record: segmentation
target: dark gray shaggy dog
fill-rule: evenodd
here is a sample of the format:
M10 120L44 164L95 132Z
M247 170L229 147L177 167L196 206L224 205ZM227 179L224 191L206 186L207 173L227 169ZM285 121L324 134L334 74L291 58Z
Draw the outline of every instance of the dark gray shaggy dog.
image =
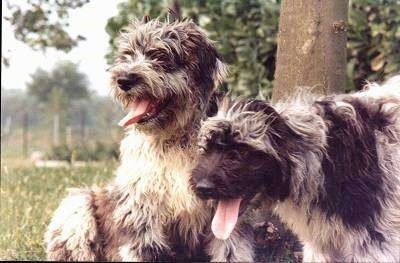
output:
M48 226L45 238L48 259L55 260L90 261L94 260L109 261L202 260L208 256L215 261L252 261L252 256L247 240L237 238L229 243L215 239L209 230L211 219L211 209L206 202L199 200L190 189L189 182L190 172L195 163L197 138L201 120L205 119L210 112L215 111L215 87L225 76L225 66L220 60L213 43L196 24L188 20L184 21L166 22L145 18L142 22L134 21L121 35L117 57L110 70L113 97L130 111L119 123L127 129L127 133L121 144L121 164L117 171L115 180L102 188L73 189L61 203ZM232 243L236 249L231 249Z
M220 200L212 224L214 235L221 239L226 239L234 228L238 215L246 208L246 202L256 196L271 204L271 210L282 219L304 244L304 261L319 262L324 261L355 262L400 262L400 76L392 79L382 87L374 84L364 91L353 94L323 97L301 94L292 99L272 105L260 100L238 100L222 106L217 116L209 118L203 125L200 134L200 145L202 154L192 174L191 182L195 191L200 198Z

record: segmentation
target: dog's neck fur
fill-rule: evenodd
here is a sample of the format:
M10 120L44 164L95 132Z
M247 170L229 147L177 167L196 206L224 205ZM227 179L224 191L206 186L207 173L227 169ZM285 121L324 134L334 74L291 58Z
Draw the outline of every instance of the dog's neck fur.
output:
M136 136L143 136L151 144L152 144L155 150L157 149L157 152L164 152L176 149L183 149L190 148L191 151L194 144L195 145L197 134L196 132L189 134L183 130L197 131L200 121L194 121L190 122L185 126L172 132L166 136L163 134L159 134L159 136L148 136L145 134L138 132Z
M155 220L155 224L161 225L166 229L173 226L179 222L179 228L181 232L183 240L187 240L189 246L193 248L197 246L199 241L197 237L203 230L203 226L210 216L210 209L204 207L206 204L198 199L191 191L188 180L190 171L193 167L194 157L193 143L189 143L186 147L171 144L166 147L165 141L154 139L153 135L152 137L131 129L121 143L121 164L118 169L114 185L118 192L129 193L128 196L124 202L125 206L117 206L115 216L127 214L132 209L153 215L149 220ZM136 223L125 219L124 226L129 227ZM193 215L197 219L193 223ZM150 230L149 235L154 231ZM156 209L150 211L147 209Z
M196 110L198 106L194 106L191 110L193 114L190 119L185 122L186 124L182 126L176 126L173 131L160 130L158 134L153 133L149 134L133 127L127 131L126 137L122 140L120 149L121 153L121 165L117 172L116 184L126 187L128 185L134 189L136 194L145 194L150 189L158 189L155 185L159 185L160 189L164 189L175 190L168 192L160 191L153 193L158 196L154 198L165 204L173 214L170 219L176 218L181 213L195 211L200 204L190 189L188 181L190 171L193 167L197 151L195 149L200 124L201 120L206 119L206 111L202 109ZM214 103L211 100L209 104Z
M147 195L150 189L165 189L165 185L174 185L174 187L166 187L170 190L174 189L174 191L165 192L161 190L153 193L152 194L157 202L163 202L165 206L169 206L175 217L178 213L190 210L196 206L195 196L189 191L188 178L188 174L194 159L192 146L182 147L178 145L171 144L166 147L166 141L158 140L151 136L131 130L121 143L121 165L118 169L117 174L116 183L122 187L131 187L136 195ZM175 203L169 202L173 199ZM159 184L159 188L154 186ZM171 197L177 195L181 197Z

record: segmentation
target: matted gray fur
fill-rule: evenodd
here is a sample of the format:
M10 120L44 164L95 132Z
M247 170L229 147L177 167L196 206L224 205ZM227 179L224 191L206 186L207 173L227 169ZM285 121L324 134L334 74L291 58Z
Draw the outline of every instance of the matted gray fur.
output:
M239 99L222 105L217 115L206 120L201 129L199 143L202 153L192 174L191 183L199 197L206 199L215 199L226 204L228 200L241 200L241 208L236 215L245 208L245 201L257 197L264 201L300 239L304 246L304 262L400 262L400 76L396 76L383 85L369 84L365 90L352 94L321 97L303 91L286 100L272 105L265 101ZM228 228L218 227L215 232L225 237Z
M196 154L195 146L200 122L215 110L216 97L215 86L225 78L226 67L220 60L213 43L199 27L189 20L183 21L163 22L146 18L141 21L134 21L121 34L117 56L114 64L110 69L113 98L127 108L130 112L120 125L126 126L126 136L121 143L121 164L117 170L115 180L103 188L72 189L56 210L45 235L47 258L51 260L78 260L137 261L172 260L204 260L203 256L214 261L252 261L253 255L249 249L251 245L247 238L242 238L245 233L238 230L228 242L216 241L210 233L211 205L197 198L189 188L189 173L193 167Z

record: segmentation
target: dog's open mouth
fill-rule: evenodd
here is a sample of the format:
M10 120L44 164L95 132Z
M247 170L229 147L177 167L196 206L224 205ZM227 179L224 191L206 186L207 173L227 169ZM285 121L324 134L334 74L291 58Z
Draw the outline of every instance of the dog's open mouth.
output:
M240 197L236 198L223 200L218 200L218 204L213 218L211 227L212 231L216 238L220 239L225 240L229 237L233 230L237 222L238 218L246 209L247 205L251 198L245 198Z
M149 121L157 116L160 111L166 107L167 101L158 103L153 101L149 99L139 99L134 101L128 106L129 110L128 114L124 118L120 120L119 125L123 127L126 127L135 123L144 123Z

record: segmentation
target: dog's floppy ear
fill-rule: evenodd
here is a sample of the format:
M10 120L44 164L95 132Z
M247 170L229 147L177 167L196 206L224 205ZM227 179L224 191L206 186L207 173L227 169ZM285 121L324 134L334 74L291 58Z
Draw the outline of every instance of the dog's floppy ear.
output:
M206 112L206 113L208 117L214 116L217 114L219 107L219 106L222 102L225 94L223 92L216 90L215 90L211 93L210 97L209 102Z
M257 112L261 112L267 116L265 123L268 127L267 132L269 136L265 137L268 142L276 151L279 162L279 168L275 169L278 174L276 178L279 182L278 185L282 186L281 188L269 189L269 193L273 193L274 198L282 199L289 193L288 184L290 167L287 161L288 157L288 152L296 152L300 138L300 136L290 127L285 119L265 100L254 100L247 105L246 110Z
M214 82L216 86L221 84L226 80L228 73L228 66L223 62L219 56L217 56L214 72Z
M194 51L197 57L200 76L203 78L207 78L213 84L215 84L215 78L220 74L217 72L222 72L223 65L218 58L218 55L214 45L208 41L203 41L206 39L199 39L193 38L193 40L197 41L197 47ZM222 78L222 74L221 76L220 78Z
M209 40L205 32L191 20L186 20L181 23L173 25L173 30L179 34L179 40L181 41L184 61L182 62L195 73L195 78L204 88L204 86L212 88L218 83L224 82L227 72L227 67L221 60L216 50L214 43Z

